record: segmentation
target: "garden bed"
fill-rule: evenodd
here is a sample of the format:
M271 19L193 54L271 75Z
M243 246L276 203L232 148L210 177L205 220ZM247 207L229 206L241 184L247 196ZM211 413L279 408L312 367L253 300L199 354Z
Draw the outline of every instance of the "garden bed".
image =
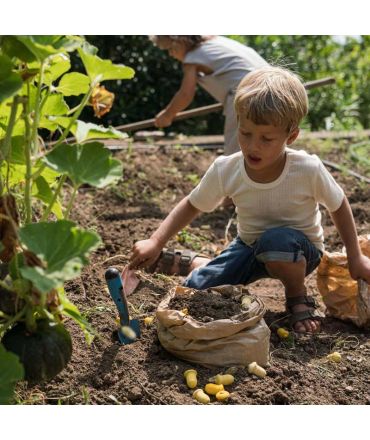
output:
M160 301L173 285L181 282L183 278L136 272L141 281L135 292L128 298L131 317L140 319L142 335L134 344L119 346L115 333L117 312L108 292L104 277L105 270L112 265L122 270L128 260L133 243L150 235L173 206L192 189L218 152L186 148L161 148L146 151L117 151L116 156L124 162L124 180L114 187L103 191L85 187L80 190L72 218L85 227L96 230L102 237L104 245L94 253L81 277L67 284L66 289L70 299L76 304L100 334L89 347L79 328L72 322L66 322L73 339L73 356L65 370L49 383L28 388L25 383L17 385L17 400L22 403L103 404L196 404L183 379L183 372L190 368L197 368L199 385L204 386L210 377L223 371L219 368L207 368L193 365L175 358L162 348L157 338L156 321L149 328L144 325L144 317L153 316ZM305 335L283 342L276 334L275 326L284 324L284 296L282 287L277 280L260 280L248 286L250 293L261 296L268 309L265 319L271 330L271 366L267 368L267 377L263 380L248 374L247 369L239 368L235 374L235 383L227 387L231 394L228 404L370 404L370 333L332 318L326 318L321 333L314 336ZM220 208L212 213L202 215L169 243L175 247L193 249L214 257L237 232L233 221L226 237L224 232L233 210ZM351 203L359 233L369 233L370 203L370 188L353 177L333 171L336 179L345 189ZM328 251L340 250L341 242L328 214L322 211ZM306 279L309 292L320 301L315 272ZM326 153L325 158L343 164L343 148ZM328 363L325 356L334 350L342 353L342 363ZM318 144L314 144L311 150L317 152Z

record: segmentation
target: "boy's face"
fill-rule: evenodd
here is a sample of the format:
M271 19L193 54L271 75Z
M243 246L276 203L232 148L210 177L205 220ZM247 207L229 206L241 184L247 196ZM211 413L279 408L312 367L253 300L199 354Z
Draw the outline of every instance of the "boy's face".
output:
M263 171L267 171L274 168L275 165L284 158L285 147L293 142L297 137L299 132L298 128L290 133L285 128L272 125L266 125L256 124L242 116L239 120L238 135L239 144L245 160L246 167L256 172Z

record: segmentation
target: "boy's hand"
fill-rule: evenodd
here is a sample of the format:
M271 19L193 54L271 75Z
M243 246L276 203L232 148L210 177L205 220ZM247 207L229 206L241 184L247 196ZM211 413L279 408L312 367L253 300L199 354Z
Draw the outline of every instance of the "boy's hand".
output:
M169 116L166 112L166 110L163 110L157 114L155 118L155 126L158 128L162 128L170 126L172 123L173 118Z
M370 284L370 259L364 255L360 255L360 256L353 259L349 260L348 264L351 277L355 280L357 280L361 279L365 281L369 284Z
M129 269L137 269L152 266L158 258L161 252L163 247L154 239L150 238L150 239L139 241L135 243L132 250L132 254L129 265Z

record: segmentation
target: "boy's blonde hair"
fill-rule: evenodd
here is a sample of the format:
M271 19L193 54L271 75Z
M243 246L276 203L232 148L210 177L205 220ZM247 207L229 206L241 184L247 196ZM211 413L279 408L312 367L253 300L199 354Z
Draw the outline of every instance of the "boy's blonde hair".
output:
M234 102L235 108L238 118L243 117L249 119L256 124L273 125L286 128L289 133L298 127L300 122L308 112L308 99L306 91L303 84L297 75L287 69L281 67L267 66L253 71L247 74L240 83L237 89Z
M195 35L153 35L148 38L157 46L161 49L166 50L170 48L174 44L178 43L185 44L188 50L191 50L199 46L202 42L207 40L209 36Z

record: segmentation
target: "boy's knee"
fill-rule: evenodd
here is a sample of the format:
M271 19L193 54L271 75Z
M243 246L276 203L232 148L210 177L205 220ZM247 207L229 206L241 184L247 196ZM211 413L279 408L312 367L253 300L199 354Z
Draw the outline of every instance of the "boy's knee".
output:
M303 259L304 253L300 244L297 234L301 234L292 228L278 227L277 228L273 228L266 231L262 234L255 246L255 254L258 261L265 263L269 261L296 262Z
M194 269L185 280L183 283L183 286L186 287L198 290L202 290L207 288L211 286L212 284L212 280L208 277L202 276L202 272L200 267L200 269ZM198 272L200 271L201 273Z

